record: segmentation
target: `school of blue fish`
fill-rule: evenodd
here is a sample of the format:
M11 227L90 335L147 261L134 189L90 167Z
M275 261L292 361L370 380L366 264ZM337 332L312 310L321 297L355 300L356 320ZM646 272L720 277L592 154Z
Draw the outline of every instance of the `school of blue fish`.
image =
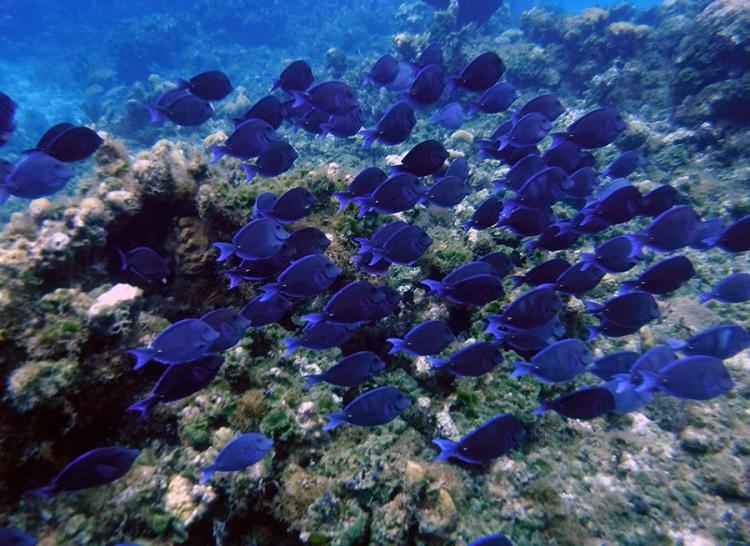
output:
M728 225L718 218L702 219L677 190L665 184L643 196L628 179L643 163L636 151L624 151L609 165L600 167L591 151L611 145L627 127L618 110L605 106L586 112L566 128L554 125L567 109L552 92L519 104L515 86L504 80L505 62L492 50L471 58L460 73L447 75L440 45L432 42L412 61L400 61L388 53L373 62L362 84L386 88L394 101L368 129L355 87L341 81L317 81L308 62L297 60L283 68L270 93L237 118L226 141L208 148L214 162L226 157L239 159L248 179L278 176L292 168L298 154L283 137L282 126L339 139L360 135L363 147L400 145L408 140L419 115L449 130L459 129L467 116L503 114L504 119L492 134L476 142L476 157L453 159L438 138L417 142L396 166L367 165L336 195L341 207L360 218L368 214L393 215L418 207L454 208L471 194L471 161L491 161L511 167L504 177L494 181L495 191L460 222L465 230L507 229L523 241L526 256L575 248L585 238L640 217L652 218L646 230L609 237L573 264L555 255L521 272L518 257L494 251L419 284L436 300L478 309L505 296L508 285L529 287L497 313L484 316L490 341L476 341L448 355L439 357L457 338L445 320L426 320L390 340L390 353L427 358L435 372L474 378L494 371L504 360L504 350L518 354L511 376L529 376L544 384L565 383L587 372L601 381L540 403L537 414L552 411L565 418L585 420L636 411L660 393L683 400L705 401L729 392L735 385L723 361L750 347L750 333L738 324L720 324L684 340L666 339L643 354L623 350L594 359L591 348L598 336L617 338L634 334L659 317L666 298L697 275L689 258L679 253L683 248L738 253L750 251L750 215ZM149 395L126 409L145 419L159 405L183 399L207 387L222 367L223 352L237 344L248 331L281 321L297 301L326 296L318 311L298 318L305 324L297 336L285 340L284 356L302 348L319 351L343 346L362 325L372 325L395 312L401 304L401 293L377 281L394 264L414 266L434 242L427 230L396 218L356 241L360 248L353 259L363 276L328 294L343 270L325 254L331 241L316 227L290 227L310 214L316 198L306 188L295 187L281 195L259 194L249 220L227 241L214 242L230 287L246 282L256 283L260 295L239 310L224 308L170 324L146 347L132 348L135 371L153 361L165 368ZM0 202L11 196L32 199L57 193L75 176L70 164L91 158L103 141L93 130L65 122L51 127L18 163L0 162ZM197 127L215 115L212 105L234 91L228 76L219 71L209 71L179 83L147 104L153 122ZM518 417L502 412L455 439L435 438L436 460L480 466L511 451L528 434ZM35 493L44 497L104 485L127 474L139 452L123 446L106 446L80 455ZM363 392L339 411L327 415L326 432L347 424L366 428L386 424L408 409L413 402L395 386L386 385ZM339 388L352 388L388 371L388 364L369 347L362 347L320 373L300 378L308 389L323 383ZM218 473L240 471L262 460L273 447L273 440L255 431L236 436L202 472L201 484ZM585 300L585 312L598 319L587 340L566 337L561 317L568 296L583 298L608 274L617 275L620 292L601 302ZM148 247L118 250L122 267L149 284L161 282L170 275L170 262ZM750 273L736 272L696 295L696 299L732 304L750 301ZM16 103L0 92L0 146L13 137ZM0 530L0 544L32 544L36 542L19 530ZM459 10L459 21L481 21L496 9L489 1L480 11ZM644 249L664 256L637 276L626 275L644 259ZM499 534L476 539L471 545L508 545L511 541ZM559 202L577 211L571 217L559 217L552 209Z

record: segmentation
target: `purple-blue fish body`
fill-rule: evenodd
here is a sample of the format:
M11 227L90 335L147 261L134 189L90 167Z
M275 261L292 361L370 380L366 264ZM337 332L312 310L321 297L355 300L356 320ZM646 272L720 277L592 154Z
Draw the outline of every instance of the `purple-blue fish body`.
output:
M543 154L543 158L547 166L556 166L571 174L583 167L587 166L592 167L595 163L591 154L573 142L563 133L551 133L552 142Z
M392 214L405 211L417 205L422 199L426 191L426 187L417 176L407 172L401 172L391 176L383 182L369 195L358 197L352 200L360 206L358 214L360 217L373 210L385 214Z
M405 334L403 338L388 338L388 342L392 344L392 348L389 351L389 355L398 353L400 351L413 356L428 356L440 353L446 348L456 339L448 324L441 320L431 320L420 323Z
M695 356L700 355L711 356L723 360L734 356L750 346L750 335L746 329L737 324L724 324L706 330L695 335L684 341L672 339L664 340L673 350L682 352L688 356Z
M603 387L610 391L614 399L614 406L612 412L620 415L635 411L641 408L652 400L653 394L649 392L639 392L637 387L628 381L624 381L617 379L613 379L602 384Z
M502 354L497 345L490 342L477 342L463 348L449 356L447 359L433 358L428 358L431 365L437 370L444 370L449 372L454 375L466 377L475 377L483 375L487 373L497 366L502 360Z
M625 178L637 170L641 164L641 157L638 152L632 150L621 153L602 173L604 175L614 179L619 178Z
M640 214L647 216L656 217L675 206L681 202L681 197L678 191L673 187L668 184L662 184L642 197L640 209Z
M385 364L375 353L368 351L362 351L350 355L344 358L321 374L305 375L306 383L304 387L307 390L316 384L323 382L338 387L351 387L359 385L367 381L375 375L381 372L385 369Z
M446 77L443 69L440 65L432 64L426 66L419 71L408 90L404 94L404 98L418 105L429 105L438 101L444 92L446 84Z
M540 351L527 362L512 362L516 369L511 375L517 377L528 374L547 384L569 381L585 371L593 359L585 344L578 339L571 338L558 341Z
M164 281L170 273L169 263L170 259L166 257L162 257L152 249L148 247L138 247L126 253L118 248L118 253L121 260L121 270L128 269L148 282L155 282Z
M519 206L531 208L543 209L549 207L558 201L563 193L563 187L567 184L568 176L563 170L557 167L548 167L532 175L517 191L516 195L513 199L506 201L506 210L509 211L513 208Z
M313 324L326 322L331 324L350 325L360 325L370 321L377 312L378 305L386 300L387 296L386 292L379 287L374 286L366 281L353 281L342 288L332 296L323 308L322 312L304 315L301 320Z
M459 204L463 199L469 195L471 189L463 179L455 176L445 176L436 180L433 185L428 187L424 199L427 203L438 207L451 208Z
M394 171L407 172L419 177L427 176L435 173L441 169L445 161L449 157L449 153L441 143L435 140L425 140L414 146L402 159L399 165L393 167Z
M186 398L208 386L215 378L225 359L218 355L210 355L188 363L171 365L164 371L148 397L133 404L126 410L139 412L141 416L148 415L158 404L177 401Z
M435 42L431 42L421 51L418 57L413 63L422 68L428 65L433 64L442 66L444 63L444 57L442 49L439 43Z
M321 124L321 137L330 134L338 138L346 138L351 137L357 134L363 125L364 119L364 114L358 107L347 114L330 116L326 123Z
M298 259L311 254L323 254L331 243L325 234L315 227L303 227L292 232L285 244L294 251L293 258Z
M232 440L221 450L213 463L202 470L201 484L207 483L215 472L230 472L242 470L261 461L273 446L273 441L259 433L247 433L238 436Z
M291 302L282 296L278 294L264 300L262 295L257 297L248 303L240 312L250 323L250 327L259 327L278 322L288 311L291 307Z
M343 325L326 322L321 322L308 324L302 331L299 337L293 338L286 338L284 341L286 348L284 352L285 357L290 355L300 348L305 348L316 351L324 350L341 346L349 340L357 329L357 325Z
M555 283L562 273L570 267L570 263L564 259L560 258L552 258L534 267L522 275L512 276L510 278L513 282L515 287L525 284L532 286L539 286L544 284Z
M564 334L565 330L562 324L557 317L552 317L548 322L534 328L528 329L516 329L503 324L500 315L489 315L485 317L488 322L486 332L494 336L498 342L516 351L527 351L536 352L546 347L558 339Z
M346 405L342 412L331 413L326 416L328 421L323 430L329 431L344 423L357 426L366 427L382 425L391 421L411 405L411 401L400 390L392 386L388 385L365 392Z
M393 92L401 92L406 91L410 87L420 68L412 62L399 61L399 71L393 81L385 86L386 89Z
M34 150L42 151L63 162L73 162L85 160L95 153L104 141L94 130L84 126L76 126L70 123L61 123L52 127L45 133L37 144Z
M502 281L497 275L495 271L489 274L478 274L458 281L452 284L448 284L430 279L425 279L420 282L429 288L436 298L440 299L444 298L454 303L465 305L482 306L503 296L504 292Z
M555 317L562 307L562 303L556 295L554 289L551 285L542 285L523 293L507 306L499 316L499 324L517 329L531 329L547 323Z
M278 277L275 283L269 284L261 287L263 294L260 301L265 301L278 294L298 298L309 298L323 293L330 288L342 271L326 257L321 254L311 254L292 262Z
M14 122L14 118L17 106L16 104L7 94L0 92L0 147L4 145L11 137L14 132L16 127Z
M481 464L486 463L503 455L513 449L525 436L525 431L520 421L514 415L506 413L494 417L486 421L457 441L437 438L433 440L433 444L440 449L440 453L436 457L435 461L446 461L454 459L471 464Z
M286 224L295 222L309 215L315 200L311 193L306 188L296 187L289 190L276 199L270 207L258 210L259 215L265 218L270 218L282 224Z
M474 540L467 546L514 546L510 539L499 533L488 535Z
M152 123L158 123L167 119L180 126L192 127L201 125L210 119L214 112L209 102L205 101L183 89L174 89L157 96L153 103L146 106L150 114Z
M260 218L250 222L241 228L234 236L231 243L219 242L213 245L220 250L219 262L224 261L234 254L245 260L253 260L272 257L281 251L289 237L288 233L281 224L272 219Z
M490 252L480 257L478 261L489 263L494 269L497 275L502 278L506 277L511 272L515 269L516 264L511 256L499 251Z
M535 97L526 102L518 111L513 113L513 122L521 118L530 113L535 112L543 114L550 122L554 122L558 118L565 112L565 109L556 95L552 94L543 94Z
M425 231L418 226L410 225L406 225L394 233L384 242L380 245L374 245L370 247L363 247L363 251L368 251L372 253L372 257L369 265L373 265L381 260L385 259L392 263L412 265L422 256L431 245L433 241Z
M550 121L542 114L536 112L532 112L519 119L508 134L501 137L501 147L510 146L516 148L523 148L536 145L548 134L552 126Z
M38 542L36 538L18 529L6 528L2 528L0 531L0 545L5 546L37 546Z
M386 54L377 59L368 72L365 73L365 80L380 86L384 86L394 81L399 71L399 64L397 59L390 54Z
M640 245L637 241L630 237L625 235L620 235L611 238L599 245L595 250L593 254L583 254L582 259L585 264L589 267L597 267L608 273L620 273L627 272L638 264L643 258Z
M505 175L505 179L496 183L496 191L499 191L500 187L504 187L516 192L531 178L538 173L546 168L544 160L538 154L530 154L515 164Z
M451 83L454 88L460 87L469 91L485 91L497 83L505 72L505 66L501 58L495 53L491 51L487 51L474 58L469 64L465 66L460 75L451 79ZM459 4L459 12L462 10Z
M666 252L678 250L694 243L700 238L702 221L693 208L687 205L680 205L669 209L654 219L648 228L642 233L634 236L644 245L656 251Z
M219 338L215 340L209 352L214 353L220 353L236 345L244 335L246 331L250 326L250 321L239 312L226 308L221 308L212 311L201 317L201 320L210 326L220 334Z
M548 226L540 235L537 239L523 243L524 248L530 253L537 249L543 249L551 251L565 250L571 248L578 241L580 234L574 228L571 222L561 221Z
M713 300L728 304L745 302L750 301L750 273L739 272L731 274L720 281L708 292L699 292L700 301L703 303Z
M634 351L626 351L610 353L596 360L589 370L593 374L604 381L609 381L619 375L627 374L632 367L639 358L640 354Z
M594 289L601 281L606 273L598 267L590 267L587 262L582 261L573 265L561 274L555 282L555 288L558 292L575 296L579 296Z
M228 77L222 71L207 71L190 78L190 80L178 80L179 87L188 91L192 94L201 99L207 101L218 101L223 99L233 91L233 87Z
M4 202L11 196L27 199L34 199L52 195L63 188L74 175L73 170L66 164L41 151L31 151L22 160L11 168L7 166L1 170L6 172L5 176L0 181L0 203Z
M633 291L612 298L603 304L590 301L585 301L587 311L599 317L602 323L606 323L626 329L636 331L649 322L661 317L658 305L651 294L643 291Z
M515 87L508 82L499 82L488 89L483 93L479 100L470 104L467 115L472 116L479 111L491 114L500 113L509 109L518 96Z
M339 210L342 210L354 198L368 195L375 191L379 185L383 183L388 177L386 173L377 167L368 167L359 172L352 180L349 184L346 191L334 193L334 196L340 201Z
M722 231L720 235L710 239L706 242L711 246L716 246L727 252L738 253L745 252L750 250L750 215L746 215L735 222Z
M235 127L250 119L259 119L264 121L277 131L287 116L287 110L285 105L274 95L269 95L260 99L241 116L233 120Z
M49 485L32 491L35 494L48 498L60 492L75 491L96 487L110 483L124 476L130 469L139 454L138 450L125 448L117 446L112 446L94 449L85 453L66 465L63 469L52 481Z
M295 90L290 91L295 99L293 106L298 107L304 104L311 104L317 109L332 115L345 115L358 107L359 103L354 92L348 84L340 81L331 80L319 83L312 86L306 92Z
M714 357L701 355L689 357L675 361L662 368L658 372L648 371L643 371L643 383L637 388L638 392L648 392L654 390L658 390L677 398L692 400L708 400L726 393L733 389L735 385L727 369L720 359Z
M599 183L599 177L596 171L591 167L586 166L578 169L570 175L564 188L566 196L575 199L582 199L590 196Z
M668 294L678 289L697 274L691 262L686 256L678 255L666 259L656 263L641 273L635 280L621 282L621 292L640 290L659 295Z
M551 410L562 416L569 418L583 420L588 420L593 419L613 410L615 406L615 401L614 397L609 390L603 387L586 387L561 396L554 400L543 401L535 413L538 415Z
M432 123L440 125L449 130L455 130L460 128L466 118L466 114L463 109L460 103L452 102L445 106L433 115L431 119Z
M369 147L375 140L387 145L392 145L399 144L407 140L410 135L412 130L416 123L416 118L413 109L409 103L405 101L400 101L391 106L383 115L373 128L359 131L364 137L363 148Z
M204 321L194 318L182 320L172 324L163 330L154 340L149 347L130 350L129 353L137 358L133 369L139 369L152 360L166 365L179 364L192 361L212 352L213 345L220 338L220 333Z
M222 272L229 277L230 284L230 288L234 288L239 285L242 281L265 281L269 279L274 278L286 268L294 259L298 259L294 253L294 249L290 247L284 246L278 253L268 258L255 259L251 260L242 260L237 269L232 269Z
M584 148L600 148L612 143L626 129L626 124L616 109L611 107L603 107L587 113L571 124L567 130L567 136L575 143Z
M637 216L640 212L640 205L642 197L637 188L628 183L617 188L612 191L599 196L582 210L586 219L600 220L612 225L628 222Z
M472 215L471 219L461 223L462 227L467 231L471 229L482 230L487 229L495 225L499 220L504 206L503 202L495 197L489 197L479 204Z
M544 232L554 221L555 217L551 209L547 208L540 209L529 207L517 206L501 216L497 224L498 227L506 227L517 235L524 237L537 236Z
M274 82L273 89L279 88L288 93L295 91L299 91L303 92L307 90L314 81L314 76L308 63L303 60L297 60L292 62L284 68L278 79Z
M208 150L212 152L212 162L216 161L223 157L228 156L244 160L260 156L268 145L279 140L278 134L266 121L258 119L249 119L241 122L227 138L224 144L211 146Z
M454 176L459 178L465 181L468 179L470 172L470 167L465 157L458 157L453 160L445 171L444 176Z

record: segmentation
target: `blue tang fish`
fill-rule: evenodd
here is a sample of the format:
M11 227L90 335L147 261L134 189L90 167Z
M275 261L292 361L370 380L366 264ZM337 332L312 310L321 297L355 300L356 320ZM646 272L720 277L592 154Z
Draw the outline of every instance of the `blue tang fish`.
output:
M490 371L502 361L502 354L497 345L490 342L475 342L450 355L447 359L431 358L428 359L432 366L438 370L445 370L457 376L470 377L476 377L484 374Z
M725 394L734 388L734 383L727 369L719 358L701 355L693 356L672 362L657 372L647 371L642 372L643 382L638 388L638 392L648 392L652 390L659 390L677 398L692 400L707 400Z
M265 298L261 295L250 301L240 312L250 323L250 327L259 327L278 322L287 312L291 307L291 302L278 293L269 298Z
M263 295L261 301L265 301L277 294L301 298L309 298L325 292L335 281L341 273L340 269L322 254L311 254L293 262L279 275L275 283L269 284L262 287Z
M321 374L305 375L306 383L304 388L308 389L321 382L340 387L353 387L365 382L378 373L385 369L385 363L375 353L368 351L362 351L350 355L344 358Z
M85 160L95 153L104 141L94 130L84 126L78 126L65 122L54 126L45 133L33 150L42 151L63 162L73 162Z
M67 464L59 474L53 479L49 485L32 491L32 493L48 498L60 492L75 491L96 487L110 483L124 476L130 469L139 454L139 450L115 446L94 449L83 454Z
M224 357L217 355L210 355L189 363L171 365L164 371L148 397L135 403L127 408L127 411L138 411L142 417L151 412L158 404L176 401L186 398L208 386L216 376L224 361Z
M592 359L590 352L583 342L573 338L560 340L543 349L531 358L530 362L512 362L516 369L511 375L516 378L528 373L544 383L554 383L568 381L585 371Z
M505 413L491 418L480 425L456 442L439 438L432 441L434 445L440 449L440 453L436 457L435 461L446 461L450 459L456 459L469 464L483 464L499 457L513 449L524 437L526 433L520 421L513 414Z
M137 359L133 369L139 369L152 360L165 364L179 364L191 361L211 352L215 342L219 339L221 334L204 321L194 318L182 320L172 324L163 330L148 347L127 351Z
M178 84L180 88L188 90L192 94L206 101L218 101L223 99L233 91L233 87L227 75L220 71L215 70L201 73L187 80L179 79Z
M610 353L596 360L589 370L592 373L604 381L608 381L618 375L622 374L626 374L640 357L639 353L632 351L617 351L619 352Z
M668 294L678 289L696 275L692 262L685 256L679 255L668 258L656 263L641 273L636 279L621 282L621 291L626 292L634 290L639 290L660 295Z
M744 328L737 324L724 324L706 330L695 335L684 341L672 339L664 340L673 350L682 352L686 355L691 356L702 355L715 357L723 360L734 356L750 346L750 333Z
M750 300L750 273L744 273L740 272L731 274L720 281L709 292L698 292L702 304L711 300L715 300L724 303L742 303Z
M297 349L304 348L319 351L341 346L349 340L357 329L358 325L347 324L343 325L324 321L306 325L302 331L300 336L295 338L291 337L284 340L286 347L284 352L284 356L288 356L294 353Z
M212 345L209 352L222 352L236 345L250 326L250 321L239 312L231 309L223 308L211 311L200 318L201 320L210 326L221 335L216 339Z
M243 163L239 166L246 172L246 181L251 181L256 176L267 178L271 178L284 173L291 169L298 155L291 145L285 141L278 140L267 144L261 151L255 163Z
M74 175L73 170L66 164L41 151L33 151L25 155L24 159L11 168L4 164L0 164L0 171L5 171L5 176L0 177L0 203L5 202L11 195L25 199L34 199L52 195L61 190Z
M390 422L411 405L411 401L396 387L388 385L370 390L362 394L345 406L342 412L331 413L326 416L328 421L323 430L328 432L343 423L357 426L366 427L381 425Z
M140 277L149 282L154 282L163 281L170 273L169 264L171 259L161 256L152 249L148 247L138 247L126 253L118 248L118 253L121 260L121 270L128 269Z
M540 406L535 412L536 416L551 410L562 416L573 419L586 420L593 419L613 410L615 406L615 399L611 392L603 387L585 387L561 396L553 400L542 401Z
M401 351L413 356L427 356L437 354L441 352L446 348L456 339L448 324L441 320L429 320L419 324L407 332L403 338L388 338L387 341L393 345L388 354L395 354Z
M274 81L273 89L279 88L288 93L295 91L305 91L311 86L314 81L314 75L308 63L303 60L295 60L287 65L281 73L278 79Z
M246 433L238 436L232 440L221 450L213 463L202 470L201 484L207 483L215 472L230 472L243 470L261 461L273 446L273 441L259 433Z
M231 243L220 242L213 245L221 251L218 261L224 261L234 254L245 260L251 260L271 257L278 253L289 238L289 234L281 224L271 219L259 218L250 222L242 227L234 236Z

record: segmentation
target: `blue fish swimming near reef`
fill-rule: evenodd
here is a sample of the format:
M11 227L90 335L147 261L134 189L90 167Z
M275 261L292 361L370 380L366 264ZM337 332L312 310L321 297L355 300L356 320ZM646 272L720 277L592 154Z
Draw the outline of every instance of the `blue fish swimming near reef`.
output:
M392 386L389 385L373 389L362 394L345 406L342 412L331 413L327 415L328 422L322 430L329 431L344 423L362 427L367 427L385 424L391 421L411 405L411 401L400 390Z
M388 338L388 342L393 345L388 354L395 354L401 351L414 356L425 356L434 355L439 353L446 348L456 339L448 324L441 320L430 320L419 324L407 332L403 338Z
M194 318L181 320L165 328L154 340L149 347L133 349L128 352L136 358L134 369L139 369L152 360L165 364L179 364L192 361L211 352L214 344L222 335L204 321Z
M212 311L204 315L200 319L220 334L210 347L209 352L214 353L222 352L236 345L250 326L250 321L240 313L234 310L226 308L220 308Z
M156 282L163 281L170 273L170 259L161 256L152 249L148 247L138 247L126 253L118 248L118 253L121 260L121 270L128 269L140 277L149 282Z
M521 423L513 414L506 413L494 417L483 423L456 442L445 439L434 439L432 443L440 449L435 461L446 461L450 459L454 459L471 464L483 464L501 456L515 447L524 437L526 433Z
M701 355L693 356L672 362L657 372L649 371L643 371L643 384L636 389L640 392L647 392L651 390L659 390L677 398L693 400L707 400L721 395L733 389L735 385L727 369L719 358Z
M135 403L128 407L126 411L135 411L144 416L152 411L158 404L176 401L186 398L208 386L218 373L224 361L223 357L216 355L210 355L189 363L171 365L163 373L148 397Z
M499 533L491 535L488 535L475 540L468 544L467 546L514 546L510 539Z
M563 339L543 349L533 356L529 362L514 362L515 370L511 375L517 377L528 374L545 383L557 383L571 380L586 370L592 359L590 352L583 342L577 339Z
M750 273L738 272L730 275L721 280L709 291L703 292L699 292L700 301L703 303L714 300L724 303L742 303L750 300Z
M291 302L279 294L277 294L269 298L264 298L263 295L257 297L244 306L240 312L250 323L251 327L259 327L278 322L287 312L291 306Z
M0 91L0 147L6 144L11 137L15 130L14 118L17 107L16 103L6 94Z
M640 290L659 295L668 294L678 289L696 275L692 262L685 256L679 255L668 258L656 263L644 271L635 279L621 282L621 292L626 292L634 290Z
M723 360L734 356L750 346L750 333L743 327L737 324L724 324L703 331L684 341L672 339L664 340L673 350L682 352L686 355L691 356L701 355L712 356Z
M502 361L502 354L497 345L490 342L475 342L450 355L447 359L433 358L429 358L429 361L434 368L438 370L444 370L458 376L469 377L476 377L489 372Z
M279 88L288 93L296 91L304 92L311 86L314 81L314 76L310 66L305 60L295 60L288 64L282 71L278 79L274 81L273 89Z
M36 538L18 529L2 528L4 529L0 529L0 545L5 546L35 546L39 543Z
M227 75L220 71L214 70L204 72L190 78L189 80L179 79L178 82L179 87L188 91L192 94L206 101L218 101L224 99L233 91L233 87Z
M78 126L65 122L56 125L49 129L41 138L33 150L41 151L63 162L73 162L82 161L94 154L104 141L94 130L84 126Z
M309 298L325 292L335 281L337 277L341 274L341 270L326 257L321 254L311 254L293 262L280 274L275 282L261 287L263 294L261 301L266 300L277 294L300 298Z
M585 387L561 396L556 399L547 401L542 401L540 406L535 412L538 416L547 411L554 411L560 415L569 418L583 420L588 420L593 419L613 410L615 406L615 398L609 390L603 387Z
M32 493L48 498L62 492L76 491L96 487L110 483L122 477L129 471L139 454L139 450L115 446L94 449L83 454L67 464L59 474L53 478L49 485L32 491Z
M251 260L272 257L280 251L290 236L281 224L272 219L260 218L245 224L234 236L231 243L218 242L213 245L221 251L217 261L224 261L234 254L245 260Z
M260 433L246 433L238 436L232 440L221 450L213 463L202 470L201 484L207 483L216 472L230 472L239 471L255 464L264 458L273 445L273 441Z
M21 161L12 167L8 166L4 168L0 165L0 172L5 171L4 176L0 177L0 203L5 202L10 196L14 196L25 199L34 199L52 195L63 189L67 183L74 175L72 169L66 164L41 151L31 151Z
M321 374L305 375L306 382L305 386L306 390L321 382L340 387L352 387L365 382L378 373L385 369L385 363L375 353L368 351L362 351L350 355L344 358Z

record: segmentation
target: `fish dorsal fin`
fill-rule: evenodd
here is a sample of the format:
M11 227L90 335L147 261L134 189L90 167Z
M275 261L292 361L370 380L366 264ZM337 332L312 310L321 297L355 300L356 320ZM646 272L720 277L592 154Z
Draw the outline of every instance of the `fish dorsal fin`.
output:
M49 150L55 143L58 140L66 133L75 128L76 126L68 122L64 122L56 125L47 130L36 145L36 148L40 150Z

